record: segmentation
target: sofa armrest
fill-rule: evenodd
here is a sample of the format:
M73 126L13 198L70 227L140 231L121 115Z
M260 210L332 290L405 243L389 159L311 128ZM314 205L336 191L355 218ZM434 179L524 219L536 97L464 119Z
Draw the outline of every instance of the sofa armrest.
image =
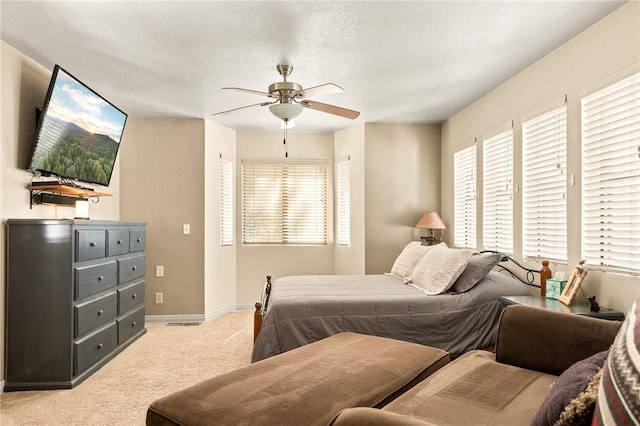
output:
M550 374L559 375L572 364L610 347L621 325L620 321L611 321L572 314L549 311L544 309L519 305L510 305L505 308L500 319L496 343L496 361L503 363Z

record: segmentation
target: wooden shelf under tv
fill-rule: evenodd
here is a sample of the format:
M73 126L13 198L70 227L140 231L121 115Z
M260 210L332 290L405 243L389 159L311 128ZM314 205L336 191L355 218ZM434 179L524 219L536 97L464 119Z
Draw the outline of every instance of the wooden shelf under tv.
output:
M49 185L28 185L27 189L34 191L53 193L64 195L80 197L80 198L89 197L96 197L111 196L111 194L95 191L91 189L61 184L53 183Z
M35 204L53 204L65 206L73 206L78 199L98 197L109 197L111 194L95 191L92 189L57 183L30 185L26 187L30 192L30 209Z

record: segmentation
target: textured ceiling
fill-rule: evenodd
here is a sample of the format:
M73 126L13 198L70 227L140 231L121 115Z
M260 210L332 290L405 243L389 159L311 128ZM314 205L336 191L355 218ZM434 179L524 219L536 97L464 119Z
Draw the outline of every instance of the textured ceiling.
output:
M231 128L245 130L278 130L278 120L263 106L217 117L210 114L268 100L257 95L221 90L229 86L266 91L269 84L282 80L274 67L281 62L295 66L289 80L308 87L330 82L341 86L346 91L313 100L362 111L356 122L435 123L443 121L625 3L618 1L411 1L339 2L155 1L1 1L0 8L2 39L50 70L57 63L132 116L193 117L209 119ZM298 131L334 131L351 126L354 121L307 109L296 121Z

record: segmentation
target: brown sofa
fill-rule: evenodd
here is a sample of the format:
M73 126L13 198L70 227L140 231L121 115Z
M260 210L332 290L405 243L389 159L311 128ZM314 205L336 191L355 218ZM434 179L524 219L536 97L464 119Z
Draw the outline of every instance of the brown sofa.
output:
M499 326L495 353L479 350L469 352L450 363L448 354L437 349L385 338L348 333L341 333L256 363L224 375L207 380L153 402L147 412L147 425L249 424L272 425L327 425L401 424L406 425L471 425L530 424L559 375L576 363L608 349L620 327L620 323L514 305L505 308Z
M586 388L596 369L602 368L609 347L613 342L621 323L568 314L552 312L541 309L514 305L504 309L499 325L495 354L484 351L471 351L450 363L381 409L353 408L342 411L331 424L337 426L373 424L382 425L513 425L548 424L553 424L568 403ZM554 385L554 398L545 399ZM562 382L558 378L565 371L569 372Z

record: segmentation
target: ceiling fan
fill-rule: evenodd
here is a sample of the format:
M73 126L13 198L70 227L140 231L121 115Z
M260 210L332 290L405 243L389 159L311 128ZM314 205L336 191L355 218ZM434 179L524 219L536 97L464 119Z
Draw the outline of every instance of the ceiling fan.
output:
M264 96L272 99L272 100L211 114L215 116L221 115L244 109L260 106L268 106L271 113L278 118L284 121L285 125L295 118L302 112L303 108L307 108L351 119L358 118L360 112L311 100L309 98L343 92L342 88L332 83L323 84L305 89L298 83L287 81L287 77L292 73L293 69L292 65L280 64L275 68L283 78L283 82L277 82L270 85L267 92L234 87L225 87L224 90L232 90Z

